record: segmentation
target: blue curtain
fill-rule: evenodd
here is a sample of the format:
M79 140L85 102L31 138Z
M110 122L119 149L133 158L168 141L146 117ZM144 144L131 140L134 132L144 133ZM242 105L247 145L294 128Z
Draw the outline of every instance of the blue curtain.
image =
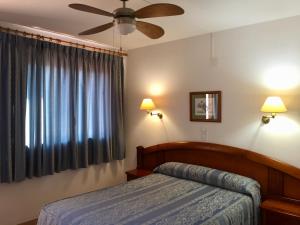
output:
M48 175L68 169L74 169L86 167L91 164L97 164L114 160L122 160L125 156L125 151L123 121L123 89L124 75L123 58L115 55L105 54L33 39L26 38L6 33L0 33L0 58L1 62L0 69L1 73L0 86L0 122L1 126L0 147L0 182L20 181L28 177Z

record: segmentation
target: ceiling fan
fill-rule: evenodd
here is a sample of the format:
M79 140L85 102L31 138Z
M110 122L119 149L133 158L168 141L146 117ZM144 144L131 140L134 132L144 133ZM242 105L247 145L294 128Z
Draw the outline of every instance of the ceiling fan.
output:
M149 18L182 15L185 11L177 5L165 3L156 4L152 4L136 11L130 8L126 8L126 0L121 0L123 3L123 7L117 9L112 13L90 6L82 4L69 4L69 7L77 10L115 18L112 22L99 26L93 28L79 33L79 35L89 35L98 33L107 30L115 25L118 29L121 35L126 35L133 32L136 29L152 39L158 39L164 35L164 30L160 27L156 25L149 23L141 21L137 21L136 18L140 19Z

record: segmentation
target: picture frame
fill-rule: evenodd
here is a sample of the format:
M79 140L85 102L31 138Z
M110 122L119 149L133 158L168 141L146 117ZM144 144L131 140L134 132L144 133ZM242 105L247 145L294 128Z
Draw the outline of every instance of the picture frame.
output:
M221 123L222 119L222 108L221 110L222 102L222 92L220 91L205 91L201 92L190 92L190 121L201 122L217 122Z

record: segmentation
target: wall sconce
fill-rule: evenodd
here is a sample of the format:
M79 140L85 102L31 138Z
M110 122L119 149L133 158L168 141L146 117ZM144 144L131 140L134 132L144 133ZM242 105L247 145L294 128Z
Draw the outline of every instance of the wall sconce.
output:
M269 115L263 115L262 118L262 123L267 124L269 123L271 118L275 118L277 112L278 113L286 112L287 110L287 109L283 102L281 98L276 96L271 96L266 99L261 109L261 111L267 113L272 113Z
M155 116L155 115L159 117L161 119L163 118L163 114L161 113L153 113L151 110L155 109L156 107L152 99L149 98L145 98L145 100L144 98L140 106L140 110L146 110L148 114L152 115L150 116Z

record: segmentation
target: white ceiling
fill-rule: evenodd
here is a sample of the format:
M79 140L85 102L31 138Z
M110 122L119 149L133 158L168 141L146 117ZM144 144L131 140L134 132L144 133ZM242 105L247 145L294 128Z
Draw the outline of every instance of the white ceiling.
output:
M137 31L127 36L123 36L122 41L123 48L131 49L155 44L218 31L247 25L300 15L300 0L129 0L128 7L136 9L149 5L149 3L171 3L176 4L185 9L185 14L181 16L150 19L144 20L162 26L165 30L166 34L160 39L156 40L152 40ZM111 21L111 18L96 15L78 11L69 8L67 4L74 3L81 3L90 5L111 12L122 5L119 0L25 0L0 0L0 20L3 21L29 26L36 26L47 29L68 34L75 35L79 32ZM84 38L110 45L119 46L121 41L118 34L113 35L113 28L102 33L85 37Z

